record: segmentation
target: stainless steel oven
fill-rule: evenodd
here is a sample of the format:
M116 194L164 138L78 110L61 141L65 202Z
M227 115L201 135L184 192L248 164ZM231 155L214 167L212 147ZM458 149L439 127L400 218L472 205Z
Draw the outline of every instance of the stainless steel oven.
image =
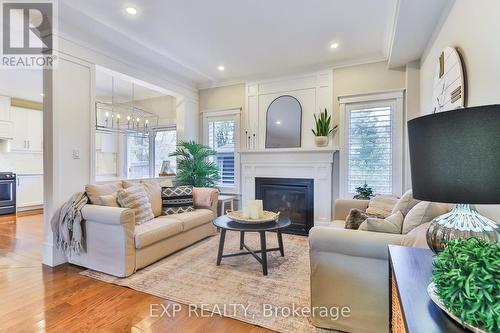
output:
M0 172L0 215L7 214L16 213L16 174L9 172Z

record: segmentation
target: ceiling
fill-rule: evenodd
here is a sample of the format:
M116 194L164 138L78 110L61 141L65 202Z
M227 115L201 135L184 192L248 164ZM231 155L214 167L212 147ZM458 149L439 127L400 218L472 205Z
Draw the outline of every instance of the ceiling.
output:
M400 0L256 0L249 1L221 0L202 1L194 0L59 0L59 29L60 35L114 56L119 60L129 64L146 63L157 75L194 87L206 87L341 66L387 60L390 67L396 67L420 58L440 21L454 0L434 0L430 1ZM0 93L33 100L41 100L40 92L42 84L40 71L5 71L0 78ZM133 16L124 13L127 6L137 7L137 15ZM338 43L339 47L335 49L330 48L331 43ZM226 69L221 72L216 68L222 64Z
M387 59L397 0L272 0L237 1L231 0L198 1L194 0L172 0L168 1L146 0L103 1L99 0L61 0L59 4L60 30L84 39L83 33L92 34L99 30L99 39L108 39L120 47L145 56L154 55L155 61L184 78L201 85L213 82L230 81L322 68L326 66L364 62ZM126 14L124 8L130 5L136 6L138 13L134 17ZM336 50L329 49L332 42L337 42L339 46ZM225 65L225 71L221 72L216 68L220 65Z

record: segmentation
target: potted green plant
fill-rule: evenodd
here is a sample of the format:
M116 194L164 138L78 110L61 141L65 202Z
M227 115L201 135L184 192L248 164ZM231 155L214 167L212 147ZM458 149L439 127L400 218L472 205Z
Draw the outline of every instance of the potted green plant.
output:
M443 251L437 254L433 262L432 282L428 289L431 299L454 319L459 321L466 327L477 332L500 332L500 326L500 243L474 238L467 239L457 239L449 241Z
M210 156L215 156L216 152L209 147L189 140L189 142L181 142L177 147L176 151L168 156L177 156L177 174L175 182L179 185L190 185L196 187L215 187L219 179L218 166L209 160Z
M327 109L325 108L324 112L320 112L319 118L314 114L315 124L315 129L311 129L315 137L315 142L316 146L320 147L324 147L328 145L328 137L332 132L338 128L338 126L331 127L331 115L328 115Z
M356 192L357 194L353 196L353 199L364 200L368 200L374 197L373 189L367 185L366 181L364 184L365 185L356 188Z

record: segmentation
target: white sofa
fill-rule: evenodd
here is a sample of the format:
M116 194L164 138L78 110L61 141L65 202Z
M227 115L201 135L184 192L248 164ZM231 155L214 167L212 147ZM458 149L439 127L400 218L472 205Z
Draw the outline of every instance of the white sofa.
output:
M216 218L217 206L217 191L211 194L211 207L198 207L192 212L170 215L161 215L143 224L136 225L133 210L126 208L104 206L89 204L84 206L82 210L84 221L82 225L85 242L84 246L85 250L80 255L72 254L69 258L70 263L120 277L129 276L137 270L157 261L168 255L216 233L216 229L212 222Z
M313 317L313 324L319 327L350 332L388 332L389 328L388 269L388 244L400 245L404 236L400 234L391 234L367 231L344 229L345 219L350 209L355 208L365 210L368 206L368 201L362 200L337 200L334 204L334 218L330 226L323 226L313 227L309 232L311 276L311 306L317 309L348 306L350 310L349 317L339 317L321 316L318 309Z

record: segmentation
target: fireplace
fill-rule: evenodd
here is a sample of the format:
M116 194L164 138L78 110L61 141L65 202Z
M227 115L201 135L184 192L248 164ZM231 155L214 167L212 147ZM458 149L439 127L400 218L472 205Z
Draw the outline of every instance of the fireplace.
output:
M267 178L255 177L255 198L263 200L264 209L270 211L279 212L283 216L288 216L291 220L291 226L283 230L283 232L295 234L306 235L314 224L314 179L288 178Z

